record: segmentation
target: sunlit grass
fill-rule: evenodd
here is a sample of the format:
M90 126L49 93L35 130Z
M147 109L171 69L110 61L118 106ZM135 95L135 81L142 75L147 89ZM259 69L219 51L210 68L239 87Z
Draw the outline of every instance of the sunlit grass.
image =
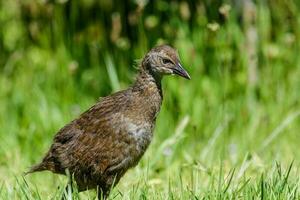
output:
M218 24L213 22L204 14L198 17L193 27L175 17L170 21L177 34L164 40L178 49L182 62L191 75L192 80L188 81L177 77L167 77L163 80L164 100L157 122L153 141L139 165L128 172L111 194L110 199L299 199L299 174L300 86L299 27L299 17L297 12L287 21L295 25L285 24L287 17L276 15L279 22L275 28L271 26L275 13L269 5L259 4L257 8L256 28L259 37L257 41L258 82L256 86L250 86L248 76L247 54L245 29L233 10L226 22ZM20 32L14 33L21 25L17 18L13 18L13 23L8 23L11 16L7 13L13 1L7 1L1 11L0 20L6 20L0 36L6 51L0 56L7 55L1 62L5 65L0 67L0 199L61 199L69 178L46 172L23 176L31 165L38 162L50 146L53 136L60 128L96 102L99 97L127 87L133 82L135 72L134 59L139 59L154 43L163 41L163 38L155 37L144 27L142 21L138 26L137 40L130 48L118 49L103 48L101 39L93 40L89 32L74 33L74 41L63 29L73 25L64 23L59 5L55 6L54 32L50 43L50 30L46 28L37 42L25 41L24 30L20 28ZM91 191L78 194L75 189L73 193L65 194L71 199L96 199L96 192ZM10 9L17 16L17 4ZM299 9L291 1L289 5L297 11ZM281 3L275 3L275 7L281 8ZM103 34L106 39L111 36ZM95 30L90 26L89 31Z

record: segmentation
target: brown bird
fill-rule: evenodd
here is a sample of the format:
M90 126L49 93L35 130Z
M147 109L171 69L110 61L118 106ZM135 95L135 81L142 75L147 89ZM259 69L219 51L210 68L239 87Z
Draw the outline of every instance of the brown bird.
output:
M134 84L126 90L117 92L103 98L93 106L74 120L62 128L55 136L52 145L40 164L33 166L28 173L46 170L59 174L66 174L67 169L74 178L77 184L79 191L98 188L101 192L100 197L106 198L110 191L111 187L115 186L127 170L137 165L151 141L155 124L156 118L159 112L163 97L162 95L161 80L164 75L176 74L185 78L190 79L189 75L182 67L177 53L174 49L166 45L162 45L151 49L145 56L142 61L137 78Z

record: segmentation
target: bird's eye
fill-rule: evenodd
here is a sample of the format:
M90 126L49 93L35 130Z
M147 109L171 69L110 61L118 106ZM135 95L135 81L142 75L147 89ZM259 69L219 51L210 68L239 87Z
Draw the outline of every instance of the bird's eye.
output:
M172 61L168 59L163 58L165 59L161 60L163 61L163 65L164 64L172 63Z

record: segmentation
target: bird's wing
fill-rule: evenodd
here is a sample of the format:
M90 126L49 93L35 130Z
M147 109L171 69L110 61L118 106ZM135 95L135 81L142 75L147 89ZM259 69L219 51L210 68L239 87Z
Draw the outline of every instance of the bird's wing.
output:
M131 141L126 138L125 133L120 132L119 126L120 120L118 113L122 113L129 104L130 96L126 90L103 98L96 104L84 113L77 119L73 121L61 129L57 134L49 151L40 166L33 171L50 170L57 173L64 173L67 168L73 173L85 171L91 171L97 173L101 173L110 168L126 161L126 155L128 155L128 148L126 148Z

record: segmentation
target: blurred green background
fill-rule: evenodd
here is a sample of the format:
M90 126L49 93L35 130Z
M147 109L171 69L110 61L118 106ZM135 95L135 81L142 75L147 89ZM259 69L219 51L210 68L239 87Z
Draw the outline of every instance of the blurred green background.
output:
M98 98L127 87L134 81L137 63L149 49L158 44L169 44L177 48L183 64L192 77L191 82L174 76L163 79L164 101L157 123L154 140L140 164L128 173L115 190L115 198L174 199L208 198L259 197L287 199L292 194L297 200L300 183L299 179L300 81L300 0L237 0L161 1L63 0L50 1L42 0L0 0L0 198L5 199L54 199L58 185L64 185L66 179L45 172L22 178L22 174L31 165L38 162L49 147L55 133L65 124L90 107ZM292 177L288 179L281 170L288 170L293 160ZM87 194L81 194L81 198L85 199ZM268 192L262 193L265 185Z

